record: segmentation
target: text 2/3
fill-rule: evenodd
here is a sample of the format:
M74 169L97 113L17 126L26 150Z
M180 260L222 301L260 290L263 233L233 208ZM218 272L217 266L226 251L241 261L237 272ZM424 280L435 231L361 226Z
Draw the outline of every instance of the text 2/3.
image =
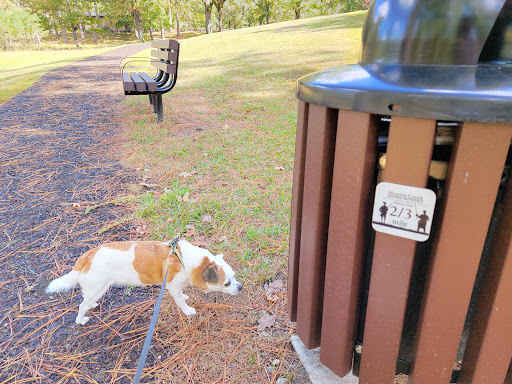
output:
M406 219L410 219L412 217L410 209L404 208L403 207L399 210L397 207L393 206L391 206L390 209L390 215L393 216L400 218Z

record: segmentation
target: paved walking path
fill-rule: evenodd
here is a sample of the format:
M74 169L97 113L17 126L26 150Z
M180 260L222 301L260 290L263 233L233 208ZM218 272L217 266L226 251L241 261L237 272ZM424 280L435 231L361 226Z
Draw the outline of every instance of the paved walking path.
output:
M45 75L30 88L17 95L0 106L0 383L9 378L14 382L29 377L40 377L55 383L72 364L68 361L59 365L54 359L60 353L65 353L72 343L66 340L75 314L56 300L52 301L43 291L52 272L65 272L79 254L100 242L115 239L129 239L130 227L119 225L101 235L97 232L106 225L122 218L128 211L125 207L107 203L86 214L84 208L110 201L126 193L127 184L134 181L134 176L119 164L122 89L118 66L121 59L148 47L148 44L137 44L113 50L54 70ZM82 378L95 376L81 369ZM76 306L80 300L76 297L67 303ZM60 326L51 319L60 315ZM95 340L82 339L83 346ZM51 307L64 313L51 312ZM61 324L66 324L65 329L60 329ZM94 380L101 381L101 375Z

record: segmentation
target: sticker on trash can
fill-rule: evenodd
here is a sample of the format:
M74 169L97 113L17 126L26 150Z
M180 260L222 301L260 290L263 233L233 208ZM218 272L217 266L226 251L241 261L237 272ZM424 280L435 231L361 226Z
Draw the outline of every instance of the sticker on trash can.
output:
M422 242L427 240L430 236L431 226L436 200L436 195L432 190L428 189L384 182L377 184L372 219L372 226L377 231Z

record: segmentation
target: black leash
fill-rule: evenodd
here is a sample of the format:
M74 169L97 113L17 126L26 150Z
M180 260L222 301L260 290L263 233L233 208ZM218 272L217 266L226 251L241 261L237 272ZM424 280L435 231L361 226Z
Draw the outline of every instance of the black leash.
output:
M157 320L159 312L160 307L162 300L167 278L169 268L171 263L169 262L162 284L159 295L152 318L151 322L149 326L143 347L138 364L137 370L134 379L133 384L139 384L149 348L151 343L152 337ZM180 237L176 236L170 244L169 242L169 247L173 246L171 252L169 256L175 253L177 243Z

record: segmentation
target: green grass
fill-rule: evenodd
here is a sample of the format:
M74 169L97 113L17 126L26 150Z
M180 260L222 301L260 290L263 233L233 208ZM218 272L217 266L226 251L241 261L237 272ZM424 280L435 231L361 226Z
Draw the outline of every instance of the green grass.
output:
M297 79L312 72L340 65L357 62L360 48L361 30L366 12L320 17L206 35L182 41L178 82L175 90L164 96L165 122L158 126L146 98L129 98L126 103L132 128L127 150L131 153L127 163L136 168L151 164L143 176L151 177L162 187L160 191L138 195L137 216L148 224L148 232L155 238L168 239L173 233L183 231L186 225L194 225L200 235L213 240L226 236L227 241L211 243L215 252L224 252L239 263L238 269L245 282L267 279L278 271L286 271L287 260L297 102L295 92ZM187 192L198 201L181 203L175 197ZM202 223L203 215L212 215L212 223ZM192 177L181 177L180 173L193 171Z

